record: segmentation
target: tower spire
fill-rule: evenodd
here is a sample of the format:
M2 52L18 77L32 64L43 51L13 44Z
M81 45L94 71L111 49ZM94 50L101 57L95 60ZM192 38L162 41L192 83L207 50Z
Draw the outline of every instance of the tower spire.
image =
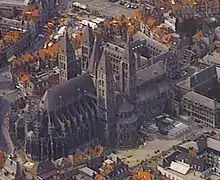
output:
M97 66L100 60L102 54L101 45L102 44L101 39L99 35L96 35L93 45L93 47L91 55L88 66L88 72L92 74L92 75L96 75Z
M136 96L136 58L133 52L131 45L132 40L132 36L130 35L128 35L127 40L127 44L126 42L124 53L124 58L125 68L123 69L127 69L127 79L123 82L125 82L125 91L128 95L130 100L134 100Z
M94 40L95 39L93 33L92 29L89 25L84 29L83 34L82 51L81 64L81 68L83 72L86 72L89 64L90 57L92 52Z
M114 140L116 139L115 124L116 126L115 109L115 84L113 76L112 64L108 58L106 50L106 46L103 51L101 59L98 68L98 77L97 82L101 82L102 83L97 83L97 87L98 103L99 108L103 113L103 117L101 117L101 120L105 125L104 131L105 137L101 137L103 142L107 145L113 148L115 144Z
M60 82L64 82L68 80L77 76L77 66L76 59L75 50L73 46L72 41L69 37L67 30L66 31L63 36L60 43L60 49L58 59L59 67L60 71L59 80Z

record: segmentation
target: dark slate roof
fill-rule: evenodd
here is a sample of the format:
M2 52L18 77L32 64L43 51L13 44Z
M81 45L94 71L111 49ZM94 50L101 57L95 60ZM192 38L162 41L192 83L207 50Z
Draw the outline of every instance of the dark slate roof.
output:
M217 66L213 65L211 66L210 66L206 68L201 71L196 73L192 76L183 81L180 82L179 85L187 88L194 88L198 85L202 83L211 78L216 77L217 79L217 72L216 67Z
M67 168L71 166L71 163L69 159L65 157L62 157L60 158L56 160L55 159L55 164L60 167L64 167Z
M156 79L160 76L163 76L165 74L164 70L162 66L162 62L157 62L159 63L156 63L152 65L142 69L138 70L136 74L137 78L136 77L137 81L137 83L136 81L137 86L141 86L140 85L154 79Z
M216 104L217 102L213 99L207 97L193 91L190 91L184 95L184 96L182 97L186 99L194 102L209 108L213 110L215 110L216 106Z
M214 76L218 77L217 76L216 66L214 65L213 65L211 66L207 68L206 68L200 72L194 75L190 78L190 86L193 87L194 87L207 80Z
M44 95L41 103L42 103L44 109L51 110L55 110L61 104L71 104L77 97L83 93L89 93L93 95L95 95L95 88L91 77L87 74L83 74L68 81L57 85L47 90Z
M173 59L176 59L178 61L179 58L176 52L172 51L167 51L169 52L165 52L159 55L154 58L153 59L153 63L160 62L158 61L163 61L164 63L169 61L173 62Z
M118 111L122 113L125 112L129 112L133 111L134 107L128 100L127 97L123 96L125 95L118 94L116 97L116 102Z
M191 166L200 166L200 169L197 169L202 172L203 171L206 169L206 163L205 159L202 158L192 157L188 154L190 153L181 152L176 156L176 160L180 161L185 160L183 161Z
M39 174L51 171L55 169L55 164L53 162L49 161L42 161L44 162L39 162L37 165L37 173Z

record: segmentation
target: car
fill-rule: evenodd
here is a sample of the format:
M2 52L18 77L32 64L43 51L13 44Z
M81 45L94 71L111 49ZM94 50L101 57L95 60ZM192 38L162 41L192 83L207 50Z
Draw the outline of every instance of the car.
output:
M121 5L125 5L126 3L126 1L122 0L118 3Z
M137 9L138 7L138 5L134 3L132 3L131 6L132 9Z
M131 4L130 3L126 3L124 6L128 8L132 7L131 6Z
M39 34L38 37L44 38L45 36L43 34Z

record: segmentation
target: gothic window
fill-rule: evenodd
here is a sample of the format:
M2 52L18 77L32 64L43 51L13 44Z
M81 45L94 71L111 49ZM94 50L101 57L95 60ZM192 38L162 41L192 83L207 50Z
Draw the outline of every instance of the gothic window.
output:
M63 61L65 60L65 56L61 54L60 55L60 60Z
M66 70L66 64L64 63L60 64L62 65L62 69L65 70Z
M128 70L128 64L125 64L125 70Z
M102 84L102 82L103 81L99 80L99 86L103 85Z
M105 96L105 93L103 89L102 92L102 96Z

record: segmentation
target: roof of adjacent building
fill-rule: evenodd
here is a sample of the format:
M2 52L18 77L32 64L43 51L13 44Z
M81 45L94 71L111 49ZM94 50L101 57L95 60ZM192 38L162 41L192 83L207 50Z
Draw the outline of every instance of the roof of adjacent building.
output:
M165 74L164 70L162 66L161 62L157 62L159 63L156 63L152 65L142 69L138 70L136 76L137 74L136 80L137 78L137 86L141 85L141 84L146 82L150 80L156 79L156 78Z
M178 85L179 85L186 88L194 88L199 85L206 81L207 80L208 80L215 77L217 78L217 73L216 66L214 65L212 65L208 67L200 71L201 72L194 73L194 75L190 77L185 80L180 82Z
M17 5L26 5L24 6L28 5L31 0L0 0L0 5L1 3L4 4Z
M123 96L124 97L118 97L121 95L118 95L117 98L117 104L119 105L117 109L120 110L118 111L123 113L124 112L129 112L133 111L134 107L128 100L127 98Z
M42 108L49 110L55 110L61 104L69 104L71 103L84 93L89 93L93 95L95 95L95 88L92 79L89 74L84 74L69 80L68 81L57 85L47 90L43 96L41 104Z
M160 94L165 93L169 91L170 91L174 93L176 92L176 90L174 86L170 81L166 80L161 80L159 81L155 84L153 84L149 86L141 88L137 95L139 100L147 100L152 99L156 97L162 95Z
M184 100L185 98L201 105L202 105L211 109L215 109L216 107L216 101L213 99L212 99L200 94L193 91L191 91L187 93L183 96Z
M175 171L185 175L190 169L190 165L185 163L172 161L169 168Z
M207 138L207 145L209 148L214 150L220 152L220 141L212 138Z
M170 49L169 48L157 41L156 41L153 39L147 36L143 33L139 31L133 35L133 43L131 44L135 44L135 42L145 42L146 45L150 45L156 47L162 51L162 52L166 52Z
M200 60L199 58L199 63L201 63L207 65L211 65L216 64L214 65L220 66L220 53L215 52L211 54L208 54L202 58Z
M177 53L174 51L167 51L169 52L165 52L160 54L154 58L153 59L153 63L155 63L161 61L165 63L168 62L166 63L172 62L170 63L174 62L173 59L176 61L178 61L179 58Z
M95 174L97 174L97 172L87 167L84 167L78 170L81 172L82 172L90 177L91 177Z
M207 139L207 148L209 148L216 151L220 152L220 141L209 137ZM193 147L198 153L199 149L198 144L196 141L191 141L187 142L183 143L185 144L178 145L183 148L188 149L191 147Z

